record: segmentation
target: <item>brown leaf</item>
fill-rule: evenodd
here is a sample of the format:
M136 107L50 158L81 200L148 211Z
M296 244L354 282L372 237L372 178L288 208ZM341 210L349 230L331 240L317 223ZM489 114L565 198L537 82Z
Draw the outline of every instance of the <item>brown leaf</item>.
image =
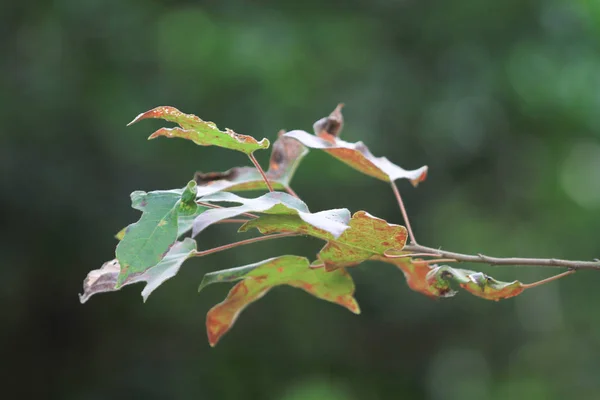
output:
M343 103L340 103L328 117L325 117L315 122L313 126L313 129L316 135L322 137L328 141L329 134L336 137L340 136L344 121L341 111L344 105Z

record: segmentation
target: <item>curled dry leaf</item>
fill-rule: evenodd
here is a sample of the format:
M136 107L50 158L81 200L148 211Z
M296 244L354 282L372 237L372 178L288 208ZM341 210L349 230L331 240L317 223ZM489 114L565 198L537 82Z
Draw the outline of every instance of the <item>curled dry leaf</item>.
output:
M360 313L359 306L353 296L355 288L354 283L350 275L343 269L332 272L327 272L322 269L309 269L309 261L303 257L287 255L269 259L250 265L206 274L201 283L199 290L210 284L217 282L229 282L242 280L230 290L226 299L209 310L206 320L207 332L210 345L215 346L218 341L232 326L241 312L250 304L263 296L272 288L279 285L287 285L302 289L320 299L339 304L356 314Z
M392 264L398 267L403 273L409 287L413 290L433 298L454 296L457 292L451 288L452 283L456 283L463 289L474 295L485 299L497 301L519 295L527 287L518 281L508 282L501 282L483 273L462 269L453 268L446 266L429 265L426 261L409 257L403 258L389 258L375 255L372 259Z
M453 268L446 266L432 268L426 279L431 285L448 285L450 281L458 283L460 287L474 295L485 299L498 301L504 299L516 296L522 293L525 287L520 281L506 282L501 282L483 273L460 269Z
M253 167L236 167L224 172L196 173L195 180L198 185L198 195L203 196L221 191L238 191L266 189L266 185L260 173ZM291 179L299 164L308 151L301 143L296 140L282 136L283 132L279 132L279 137L273 144L269 167L266 173L266 177L272 185L274 189L284 189L289 187Z
M339 103L329 116L320 119L313 124L313 129L316 135L325 139L329 139L329 135L337 137L340 135L343 128L344 121L342 112L341 111L344 105L343 103Z
M266 234L278 232L290 232L309 235L328 241L319 253L318 258L328 271L343 267L354 266L376 255L382 256L389 251L400 251L404 247L407 237L407 231L403 226L391 224L364 211L359 211L354 214L348 223L350 229L345 230L339 237L334 237L329 233L294 216L278 215L266 215L247 222L240 227L239 231L246 231L252 228L258 229L261 233Z
M150 118L161 119L176 123L181 127L169 128L162 128L153 133L148 139L153 139L162 136L170 138L177 137L190 140L198 145L205 146L216 146L239 151L246 154L250 154L259 149L265 149L269 147L269 141L264 137L260 142L251 136L238 134L231 130L220 131L213 122L204 121L195 115L191 114L186 114L173 107L167 106L160 106L139 115L127 125L133 124L141 120Z
M355 169L365 174L387 182L392 182L400 178L408 179L415 186L426 179L428 167L424 166L415 170L406 170L394 164L384 157L375 157L363 142L349 143L338 138L343 122L341 114L341 108L339 104L332 114L324 120L320 120L314 125L315 136L301 130L294 130L286 133L284 137L294 138L309 148L322 150Z
M163 191L146 192L136 191L131 194L132 207L143 212L139 221L130 225L117 235L121 240L116 249L116 257L119 261L121 268L121 274L117 284L123 283L132 274L142 273L147 269L156 265L160 262L180 235L189 230L194 219L208 208L196 204L196 185L195 181L190 181L184 189Z
M187 238L180 242L176 242L170 249L163 259L156 265L141 273L129 275L117 288L117 282L121 269L118 259L115 259L104 263L100 269L91 271L84 280L83 287L83 294L79 294L80 302L84 303L93 295L100 293L117 291L124 286L140 282L147 282L141 294L145 303L150 294L159 286L164 282L177 274L183 262L193 254L196 250L196 242L191 239Z
M329 233L334 237L339 237L348 227L347 223L350 219L350 212L346 209L337 209L311 213L304 202L286 193L278 192L271 192L257 198L252 199L244 198L228 192L220 192L201 198L202 202L212 203L217 202L227 202L240 203L240 206L232 207L211 209L198 216L194 222L193 229L193 237L207 227L221 220L227 219L247 212L280 215L289 215L297 217L311 226Z
M445 297L451 297L455 295L456 291L452 290L448 282L444 280L438 281L430 281L427 279L428 275L433 269L426 261L409 257L403 258L388 258L384 256L375 256L371 259L392 264L401 270L410 289L432 298Z

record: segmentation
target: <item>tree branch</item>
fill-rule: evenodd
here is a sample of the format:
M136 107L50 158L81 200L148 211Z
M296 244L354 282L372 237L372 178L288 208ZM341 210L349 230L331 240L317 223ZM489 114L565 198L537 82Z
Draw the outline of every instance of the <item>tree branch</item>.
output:
M483 263L493 265L521 265L543 267L558 267L569 268L573 270L587 269L600 270L600 260L590 261L585 261L565 260L552 258L548 259L536 258L520 258L516 257L502 258L487 256L482 254L470 255L442 250L416 244L409 244L404 247L404 251L419 253L428 253L443 256L441 257L453 259L459 262Z

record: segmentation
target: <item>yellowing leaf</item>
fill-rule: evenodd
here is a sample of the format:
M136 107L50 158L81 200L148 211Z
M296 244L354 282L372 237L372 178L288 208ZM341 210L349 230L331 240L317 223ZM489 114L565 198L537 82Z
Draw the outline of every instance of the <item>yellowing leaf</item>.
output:
M196 173L195 178L198 185L198 195L203 196L220 191L239 191L265 189L266 185L260 173L253 167L236 167L224 172ZM296 140L290 138L282 137L280 131L280 137L273 143L271 156L268 170L266 172L266 176L274 189L285 189L289 186L291 179L301 160L308 152L306 148Z
M202 281L199 290L210 284L217 282L229 282L242 280L231 289L225 300L212 308L207 314L206 324L209 342L211 346L215 346L218 341L232 326L241 312L251 303L261 298L273 287L280 285L287 285L302 289L320 299L339 304L356 314L360 313L359 307L353 296L355 288L351 276L343 269L332 272L327 272L322 269L311 269L307 258L287 255L269 259L250 265L206 274Z
M389 251L400 251L404 247L407 237L407 231L403 226L387 223L386 221L373 216L364 211L359 211L354 214L348 223L350 229L345 230L340 236L336 238L314 225L310 225L296 217L280 215L263 216L245 223L239 230L244 232L254 227L264 234L279 232L290 232L309 235L328 241L317 257L324 265L326 270L330 271L338 268L356 265L376 255L382 256Z
M162 128L153 133L148 139L152 139L162 136L170 138L178 137L190 140L198 145L205 146L216 146L239 151L248 154L250 154L259 149L264 149L269 147L269 142L266 138L259 141L250 136L238 134L229 129L221 132L214 123L205 121L194 115L190 114L186 114L173 107L165 106L161 106L148 111L137 116L129 125L144 119L153 118L162 119L179 124L180 128Z
M286 133L284 137L294 138L309 148L322 150L355 169L365 174L387 182L391 182L403 178L410 180L414 186L426 179L428 167L424 166L415 170L406 170L394 164L384 157L375 157L363 142L349 143L338 138L343 122L341 115L340 105L326 120L319 120L314 126L316 136L301 130L294 130Z

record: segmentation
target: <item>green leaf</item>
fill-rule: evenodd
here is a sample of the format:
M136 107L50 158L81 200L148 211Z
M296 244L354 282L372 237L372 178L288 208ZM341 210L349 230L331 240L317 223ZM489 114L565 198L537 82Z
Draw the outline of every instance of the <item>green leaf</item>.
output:
M200 198L202 202L229 202L240 203L241 206L211 209L198 216L194 221L193 232L193 237L212 224L221 220L230 218L245 213L259 213L296 216L309 225L329 233L335 238L340 236L348 227L347 223L351 217L347 209L337 209L311 213L304 202L286 193L278 192L271 192L257 198L251 199L244 198L228 192L221 192Z
M148 111L137 116L129 125L144 119L153 118L162 119L179 124L180 128L162 128L150 135L149 140L162 136L170 138L178 137L190 140L198 145L205 146L216 146L239 151L246 154L250 154L259 149L265 149L269 147L269 142L266 138L259 141L250 136L238 134L229 129L221 132L214 123L205 121L194 115L190 114L186 114L173 107L165 106L161 106Z
M181 242L177 242L173 245L165 256L158 264L142 273L129 275L118 288L117 283L121 268L118 260L116 259L104 263L100 269L91 271L84 280L83 286L84 292L79 295L80 301L83 304L93 295L100 293L117 291L124 286L140 282L147 282L141 294L145 303L150 294L159 286L164 282L177 274L183 262L193 254L196 250L196 242L190 238L186 238Z
M225 300L212 308L207 314L206 324L209 342L211 346L215 346L218 341L232 326L241 312L251 303L262 297L272 288L279 285L287 285L302 289L320 299L339 304L356 314L360 313L359 307L353 296L355 288L352 278L346 271L342 269L332 272L327 272L322 269L311 269L307 258L287 255L269 259L250 265L206 274L200 286L199 291L208 285L217 282L229 282L243 280L232 288Z
M344 231L338 238L319 228L293 216L278 215L264 216L247 222L238 229L244 232L254 227L264 234L279 232L291 232L309 235L328 241L324 248L319 252L318 257L328 271L342 267L354 266L376 255L383 256L385 252L402 250L406 242L407 232L403 226L388 223L384 220L373 216L364 211L354 213L348 224L351 228Z
M143 272L147 269L156 265L160 262L179 236L191 228L194 219L208 208L200 206L195 203L196 191L196 184L193 180L184 189L163 191L146 192L138 191L131 193L132 207L143 212L139 221L127 227L123 236L116 249L116 256L121 266L121 274L118 281L119 285L126 280L129 275Z
M260 173L253 167L236 167L224 172L196 173L195 179L198 184L198 195L202 196L222 191L240 191L266 189L266 185ZM303 157L307 154L308 150L300 143L296 140L281 136L283 132L280 132L280 136L273 144L269 167L265 174L275 190L288 188L293 175Z
M314 126L315 136L301 130L294 130L286 133L284 137L294 138L309 148L322 150L355 169L365 174L387 182L391 182L402 178L410 180L414 186L426 179L428 167L424 166L415 170L406 170L394 164L384 157L375 157L363 142L349 143L338 138L343 122L341 115L340 105L330 116L323 120L317 121Z

